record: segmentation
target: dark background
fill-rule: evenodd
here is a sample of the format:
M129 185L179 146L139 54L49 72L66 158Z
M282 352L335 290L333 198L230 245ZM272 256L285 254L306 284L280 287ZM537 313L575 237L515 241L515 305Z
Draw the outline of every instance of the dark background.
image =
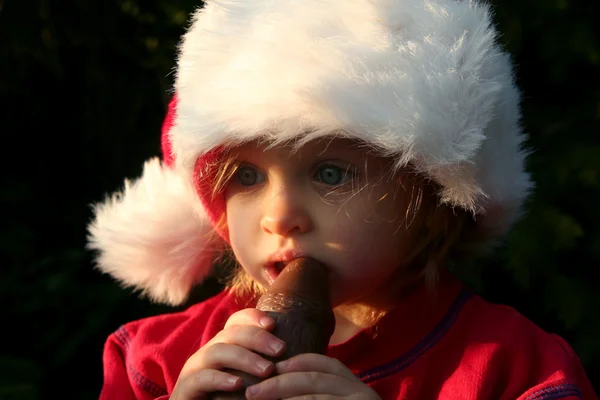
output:
M2 339L0 358L0 399L32 399L54 398L87 400L96 399L102 382L101 352L105 338L124 322L171 309L140 300L93 269L92 255L85 251L86 225L91 217L91 204L102 200L105 194L120 189L124 179L139 176L143 161L159 153L159 133L172 83L176 45L196 2L187 0L0 0L0 121L2 165L0 223L0 292ZM512 231L502 249L461 269L468 283L488 299L512 305L543 328L564 336L579 354L595 387L600 390L600 214L598 210L600 190L600 55L597 2L565 0L497 0L495 17L503 34L501 39L518 63L517 77L524 94L524 127L531 136L528 145L536 151L527 165L539 187L528 205L529 215ZM196 293L200 299L215 292L214 282L210 282Z

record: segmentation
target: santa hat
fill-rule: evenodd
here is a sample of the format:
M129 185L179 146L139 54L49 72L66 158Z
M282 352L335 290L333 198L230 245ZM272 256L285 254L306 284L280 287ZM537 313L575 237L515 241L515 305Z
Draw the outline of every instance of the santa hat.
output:
M211 165L218 161L219 149L261 138L277 143L294 139L298 144L332 134L367 142L383 155L395 158L398 167L409 165L440 185L439 202L472 211L478 228L492 238L501 236L519 217L521 206L532 185L524 167L523 134L520 127L519 92L515 85L510 57L500 48L488 5L473 1L439 0L213 0L196 12L180 46L175 87L176 94L163 130L163 161L154 158L146 163L142 176L134 183L126 182L124 190L95 208L95 219L90 225L90 247L98 251L98 266L125 284L141 290L155 300L177 305L186 299L192 286L202 281L210 271L221 237L214 234L214 225L223 210L223 200L210 201Z

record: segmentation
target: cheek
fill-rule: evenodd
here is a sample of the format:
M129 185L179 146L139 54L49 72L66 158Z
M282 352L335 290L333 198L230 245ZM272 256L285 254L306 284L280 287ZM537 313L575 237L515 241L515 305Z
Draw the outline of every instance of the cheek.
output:
M228 199L226 204L227 224L229 235L230 243L233 250L241 263L247 258L247 251L252 245L249 241L256 236L253 232L253 227L256 223L254 222L255 218L253 211L254 209L241 199L234 196L233 198Z
M386 271L395 269L400 264L410 245L409 237L406 233L405 223L398 212L395 204L384 201L375 205L379 206L374 209L372 204L354 204L352 208L347 207L338 213L336 220L330 222L328 236L332 244L337 245L337 255L340 259L342 265L350 267L341 273L351 278L370 277L375 270Z
M346 223L339 223L332 227L331 232L331 242L337 244L340 251L339 255L345 260L344 264L348 263L357 274L367 271L375 264L387 264L392 263L397 264L400 260L405 246L404 237L398 229L398 224L395 222L381 223L371 223L348 220Z
M403 217L399 211L401 206L392 199L386 199L379 201L369 201L371 195L365 199L358 199L349 202L334 212L328 209L328 215L336 215L328 221L328 236L335 242L339 242L348 252L357 249L370 249L387 248L392 242L397 249L399 239L407 228Z

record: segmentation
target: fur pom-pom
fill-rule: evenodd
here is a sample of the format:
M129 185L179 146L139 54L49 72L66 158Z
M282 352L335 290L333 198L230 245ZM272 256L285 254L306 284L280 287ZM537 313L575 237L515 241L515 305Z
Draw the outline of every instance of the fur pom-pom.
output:
M94 206L95 219L89 226L88 248L98 251L97 264L100 270L111 275L126 286L136 288L154 301L177 305L185 301L194 285L202 281L211 270L219 239L199 203L195 192L189 181L172 169L162 164L158 157L145 162L143 175L134 182L126 181L123 191Z

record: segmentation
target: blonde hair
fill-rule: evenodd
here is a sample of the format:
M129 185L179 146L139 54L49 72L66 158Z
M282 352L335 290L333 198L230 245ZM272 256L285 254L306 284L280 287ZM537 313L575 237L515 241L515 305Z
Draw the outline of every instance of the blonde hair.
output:
M414 248L405 261L404 268L398 268L398 272L390 281L390 286L394 288L394 298L410 291L412 287L424 282L428 289L434 290L439 280L440 272L445 268L449 259L455 259L465 254L460 244L475 220L468 211L440 203L438 194L441 186L409 167L397 171L393 171L380 179L394 179L398 190L409 196L408 201L403 201L406 209L404 221L406 228L413 223L421 226L414 241ZM236 261L229 247L224 254L220 279L225 286L239 298L248 301L266 292L265 288L254 280ZM217 167L212 193L213 200L222 195L228 182L232 179L238 169L237 156L234 149L229 149L223 155ZM386 312L378 311L367 305L355 307L342 307L344 315L366 327L375 324ZM227 224L226 215L222 214L217 225L217 229L225 229Z

